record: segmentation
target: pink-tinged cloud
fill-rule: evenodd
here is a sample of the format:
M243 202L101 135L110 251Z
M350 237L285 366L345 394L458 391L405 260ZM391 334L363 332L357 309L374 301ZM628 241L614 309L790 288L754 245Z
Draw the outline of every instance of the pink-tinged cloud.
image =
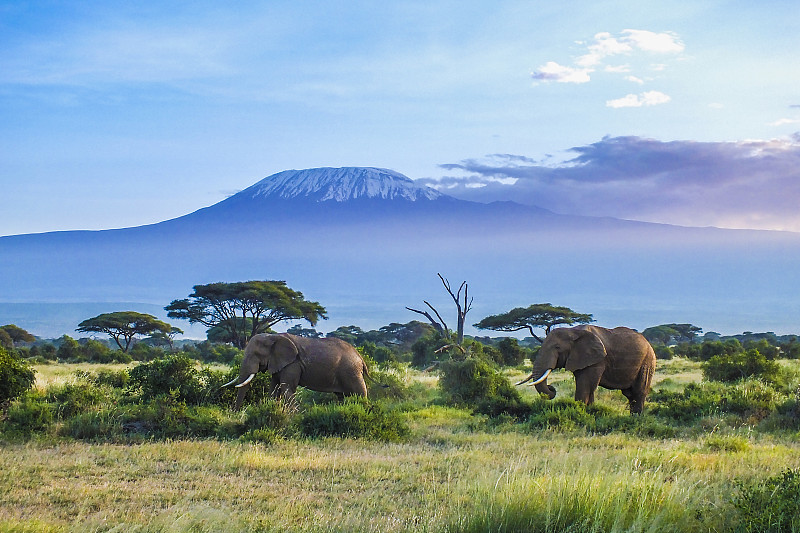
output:
M545 64L532 74L532 78L539 81L567 83L575 83L579 84L589 82L592 69L566 67L552 61Z
M800 231L800 134L796 134L793 139L731 142L663 141L639 137L608 137L590 145L571 148L573 158L553 167L498 155L481 160L467 160L441 167L461 174L427 182L454 196L477 201L510 200L543 207L562 213L613 217L683 225ZM484 184L479 188L467 189L467 185Z

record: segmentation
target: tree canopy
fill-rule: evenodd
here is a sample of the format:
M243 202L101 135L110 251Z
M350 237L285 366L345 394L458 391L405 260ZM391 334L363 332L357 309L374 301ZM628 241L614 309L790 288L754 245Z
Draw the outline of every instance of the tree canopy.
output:
M641 333L650 343L667 345L671 343L687 342L691 342L695 336L702 332L702 328L689 324L678 324L673 323L669 324L664 324L647 328Z
M527 329L536 340L542 342L541 338L535 334L534 328L541 328L545 330L545 335L549 334L553 327L559 325L587 324L593 321L592 315L578 313L567 307L554 306L549 303L532 304L526 308L519 307L502 314L488 316L473 325L477 328L508 332L518 331Z
M13 324L7 324L9 325L0 326L0 344L8 348L13 348L15 342L33 342L37 339L27 331Z
M285 320L306 320L314 327L319 319L327 318L325 309L317 302L306 300L301 292L293 290L287 286L285 281L248 281L229 283L220 282L193 286L194 291L187 299L174 300L165 308L170 318L186 319L191 323L198 323L210 328L221 328L227 335L221 335L218 329L215 333L215 337L227 339L238 347L242 349L253 335L264 332L274 325Z
M140 335L149 335L159 332L166 334L172 333L173 327L151 315L132 311L123 311L121 312L105 313L81 322L76 330L82 332L98 332L105 333L112 337L123 352L127 353L135 336Z

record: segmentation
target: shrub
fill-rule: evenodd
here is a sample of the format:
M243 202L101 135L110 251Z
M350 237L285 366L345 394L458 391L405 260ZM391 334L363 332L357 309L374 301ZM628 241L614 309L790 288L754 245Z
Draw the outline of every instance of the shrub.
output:
M595 418L589 413L583 403L569 398L559 398L552 400L539 397L532 402L531 409L532 414L525 425L532 430L549 429L563 431L571 431L581 427L593 430L595 426Z
M406 437L411 431L400 414L392 411L386 411L380 404L374 403L370 404L366 400L359 398L348 398L342 403L314 406L299 416L299 424L300 432L305 436L314 438L319 437L333 436L388 441L399 441Z
M749 377L759 377L766 381L775 382L779 380L781 372L779 364L773 360L770 360L756 349L751 349L746 351L727 355L716 355L712 357L702 365L703 374L705 379L715 381L732 382Z
M81 413L88 411L101 404L109 402L109 395L99 387L93 383L81 381L82 382L68 383L49 387L44 398L49 402L55 404L57 418L62 419L67 419Z
M780 474L769 478L763 481L747 483L739 482L737 486L738 491L733 500L734 506L740 511L742 530L748 532L771 533L795 532L800 530L800 478L800 469L787 469Z
M651 394L652 410L653 414L682 422L691 422L701 417L726 413L735 414L745 418L763 419L776 409L781 397L774 389L757 380L750 380L733 385L711 382L699 384L688 384L682 392L657 391Z
M88 376L88 378L99 385L106 385L115 388L124 388L128 386L130 381L130 377L126 369L118 370L101 369L92 375Z
M15 353L0 346L0 407L8 402L21 396L33 386L35 379L35 371Z
M140 364L129 371L131 389L140 393L142 400L149 401L156 397L169 395L174 393L179 400L195 405L201 403L207 396L207 380L209 373L201 374L197 368L197 361L189 358L182 354L176 354L149 362Z
M52 423L54 419L53 412L53 406L31 395L26 395L21 399L11 404L7 411L5 424L7 428L13 432L18 432L27 436L34 432L42 431L48 428Z
M220 425L220 414L218 409L199 406L188 406L174 395L161 395L146 403L130 405L120 410L120 422L124 433L131 434L143 434L163 438L179 438L184 437L205 438L217 436Z

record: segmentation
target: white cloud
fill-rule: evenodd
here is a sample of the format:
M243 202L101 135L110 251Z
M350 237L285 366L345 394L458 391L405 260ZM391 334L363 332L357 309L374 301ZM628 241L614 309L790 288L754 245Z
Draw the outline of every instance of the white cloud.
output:
M564 66L552 61L547 63L532 74L533 79L543 81L552 81L564 83L585 83L590 81L589 73L593 71L590 69L581 69Z
M674 33L670 32L656 33L651 31L626 29L622 31L623 36L622 40L630 45L643 51L657 53L679 53L683 51L685 46Z
M773 126L779 126L792 124L796 124L800 123L800 119L785 118L781 118L781 119L775 121L768 124L768 125Z
M624 97L606 102L607 107L615 108L638 107L660 105L668 102L672 99L667 95L658 91L648 91L638 95L634 94L629 94Z
M625 77L626 80L631 82L636 83L641 85L644 84L644 80L638 77L631 75Z

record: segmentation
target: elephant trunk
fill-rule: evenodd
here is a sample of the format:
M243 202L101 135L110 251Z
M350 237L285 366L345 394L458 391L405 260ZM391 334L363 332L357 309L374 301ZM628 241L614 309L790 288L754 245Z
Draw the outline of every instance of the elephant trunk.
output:
M246 394L250 387L249 384L238 388L237 395L235 403L234 410L238 411L241 407L243 403Z
M536 358L531 376L535 381L530 385L534 385L537 391L541 394L545 394L549 399L553 399L556 394L555 388L548 384L547 379L550 373L556 366L556 357L543 348Z

